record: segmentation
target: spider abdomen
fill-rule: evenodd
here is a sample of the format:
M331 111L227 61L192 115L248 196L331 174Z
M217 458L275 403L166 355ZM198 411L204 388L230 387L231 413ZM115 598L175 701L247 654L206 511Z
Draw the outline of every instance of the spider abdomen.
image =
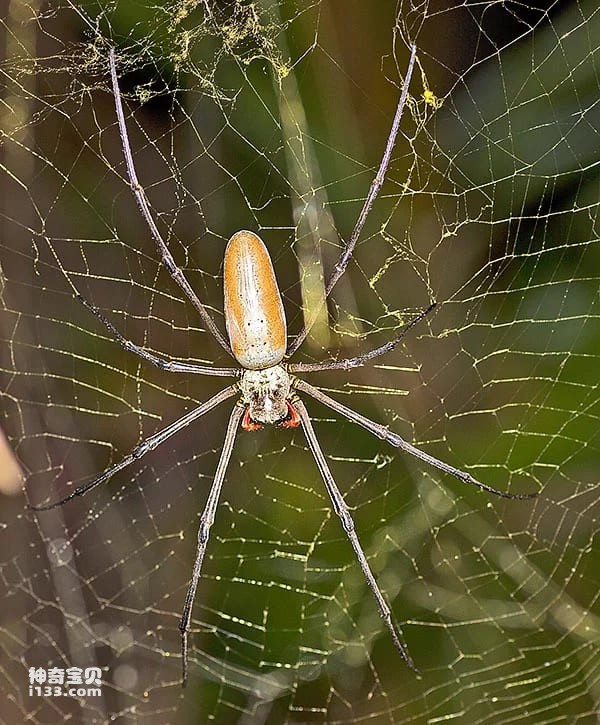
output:
M247 231L239 231L232 236L227 245L224 260L224 306L226 326L233 354L242 367L252 370L260 370L277 365L283 359L286 349L286 321L282 302L268 250L260 238L254 233Z

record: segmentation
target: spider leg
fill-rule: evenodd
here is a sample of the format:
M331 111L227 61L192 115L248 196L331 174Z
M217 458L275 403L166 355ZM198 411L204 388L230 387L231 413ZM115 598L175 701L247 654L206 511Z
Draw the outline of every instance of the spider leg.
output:
M361 355L351 358L313 363L301 363L288 365L290 372L310 372L322 370L342 369L346 370L352 368L361 366L372 359L388 352L394 348L405 336L411 329L423 319L436 307L437 303L433 302L423 311L406 324L393 339L384 344Z
M181 634L182 652L182 687L186 686L188 671L188 637L194 600L199 580L202 565L210 533L210 529L214 521L220 494L226 471L231 455L239 423L244 413L244 406L236 405L231 413L221 454L205 508L200 519L197 538L198 543L191 581L189 585L179 626Z
M348 508L328 466L317 439L308 413L302 401L295 399L293 403L300 417L302 426L311 451L316 462L330 497L334 511L340 519L344 530L353 548L363 573L380 609L380 613L391 634L394 644L405 662L415 673L420 672L413 662L406 647L402 642L393 622L391 611L380 590L365 555L355 531L355 526Z
M153 219L143 188L138 179L130 146L118 81L115 56L115 49L111 48L109 52L110 73L121 142L130 184L140 210L151 232L163 261L169 273L185 293L200 315L204 323L222 347L231 355L231 347L204 306L186 279L183 272L176 264Z
M111 478L115 474L157 447L171 436L224 401L236 394L239 390L235 384L224 389L204 403L161 430L140 443L124 459L110 467L91 481L78 487L64 498L49 504L32 506L27 507L36 511L45 511L62 505L74 498L82 495Z
M99 309L90 303L79 294L75 295L81 303L96 316L123 348L137 355L146 361L159 368L170 372L189 373L205 375L224 376L234 377L238 375L238 368L221 368L206 366L175 360L170 360L153 354L145 350L123 336L107 318L101 313Z
M440 470L453 476L463 482L503 498L523 500L532 499L538 496L537 492L529 494L514 494L501 491L479 481L468 473L452 466L432 456L407 442L399 435L390 431L384 426L374 422L364 416L333 399L317 388L302 380L295 378L293 382L293 387L308 394L322 403L353 422L363 427L379 438L429 464Z
M389 165L393 149L398 134L401 119L408 95L408 90L413 72L417 47L413 44L403 87L378 171L371 185L367 196L350 237L333 270L326 285L324 297L320 304L299 333L290 344L286 355L289 357L297 350L304 340L312 327L322 306L325 302L336 284L345 271L373 204L376 199L383 184Z

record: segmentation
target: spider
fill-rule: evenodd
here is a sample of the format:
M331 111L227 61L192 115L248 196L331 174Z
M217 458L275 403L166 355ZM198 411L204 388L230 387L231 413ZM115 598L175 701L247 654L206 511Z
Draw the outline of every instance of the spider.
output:
M123 459L58 501L30 507L37 511L49 510L85 494L143 456L226 400L238 397L229 418L222 450L204 510L199 523L195 561L180 621L182 661L182 686L186 684L188 676L188 638L194 600L226 470L239 426L246 431L254 431L270 423L287 429L301 426L326 488L334 510L339 518L397 650L408 667L419 673L394 623L390 609L381 592L359 541L351 514L333 477L314 431L309 414L299 394L306 394L388 443L436 468L480 489L508 499L530 499L538 494L513 494L497 490L410 444L396 433L356 412L294 374L314 371L356 368L393 349L409 330L434 309L434 302L401 329L394 339L357 357L322 362L289 364L285 361L299 348L314 321L309 319L299 334L288 343L285 313L269 253L261 239L251 231L238 231L229 239L224 256L224 307L227 338L222 333L177 266L153 219L143 188L138 180L128 136L116 69L115 50L111 48L109 54L110 76L122 148L129 180L134 196L156 244L164 265L199 313L204 323L225 351L237 361L238 367L211 367L157 356L127 340L97 308L78 295L79 299L123 347L164 371L236 378L235 382L177 420L141 442ZM406 76L382 159L352 233L326 284L325 300L345 271L369 212L383 183L398 132L416 57L416 46L412 45Z

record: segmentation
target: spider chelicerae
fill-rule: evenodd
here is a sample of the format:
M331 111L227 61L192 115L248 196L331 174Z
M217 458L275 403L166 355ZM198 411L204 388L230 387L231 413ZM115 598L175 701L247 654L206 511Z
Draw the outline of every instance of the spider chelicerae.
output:
M231 412L220 457L204 510L200 518L196 556L179 626L182 643L182 685L186 684L188 673L188 639L193 605L205 553L238 427L250 432L270 423L283 427L302 427L335 511L350 542L397 650L407 665L418 672L393 622L391 611L380 590L359 541L351 514L331 473L314 431L309 414L299 393L304 393L385 441L448 474L490 493L509 499L530 499L538 494L513 494L499 491L408 443L402 437L344 405L294 374L317 371L355 368L393 349L409 330L435 308L433 303L401 329L394 339L357 357L322 362L289 364L285 361L295 353L307 335L315 318L309 319L299 334L288 343L284 310L268 251L259 237L250 231L238 231L228 241L224 261L224 306L227 338L219 329L175 262L154 221L143 189L138 180L127 132L116 68L115 49L111 48L109 54L110 74L120 136L130 185L166 268L194 306L207 328L221 345L238 363L238 367L211 367L157 356L126 339L98 309L78 295L79 299L98 319L124 348L164 371L236 378L235 382L177 420L140 443L125 457L92 480L78 487L60 501L30 507L38 512L52 509L88 492L152 450L176 433L230 398L238 398ZM326 284L325 300L345 271L370 210L383 183L397 135L416 58L416 46L412 45L406 76L382 159L354 228Z

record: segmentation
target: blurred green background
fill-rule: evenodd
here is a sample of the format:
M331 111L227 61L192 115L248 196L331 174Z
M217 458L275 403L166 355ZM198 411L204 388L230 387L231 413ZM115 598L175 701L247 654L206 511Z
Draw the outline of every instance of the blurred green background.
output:
M26 511L11 474L0 509L1 719L7 721L276 723L281 722L596 722L600 694L597 543L599 438L598 47L600 16L594 2L503 3L489 2L142 2L24 4L9 0L2 19L0 315L1 424L25 482L27 501L39 503L64 495L224 386L225 379L167 375L124 351L73 296L75 289L103 311L126 336L158 354L228 366L229 361L165 271L127 183L108 75L108 48L115 45L134 162L160 229L191 284L222 328L222 257L229 236L240 227L260 232L273 257L292 335L319 301L323 285L352 229L382 155L414 41L419 56L389 173L346 273L295 361L350 356L384 343L434 298L439 308L391 353L362 369L305 375L333 396L494 487L515 493L541 492L534 501L508 501L480 493L403 455L309 400L317 434L352 513L364 549L422 676L417 678L399 659L298 429L239 433L194 606L190 683L181 691L178 623L193 563L197 528L223 440L228 409L221 407L82 499L37 516ZM29 698L27 667L102 666L105 680L101 699Z

